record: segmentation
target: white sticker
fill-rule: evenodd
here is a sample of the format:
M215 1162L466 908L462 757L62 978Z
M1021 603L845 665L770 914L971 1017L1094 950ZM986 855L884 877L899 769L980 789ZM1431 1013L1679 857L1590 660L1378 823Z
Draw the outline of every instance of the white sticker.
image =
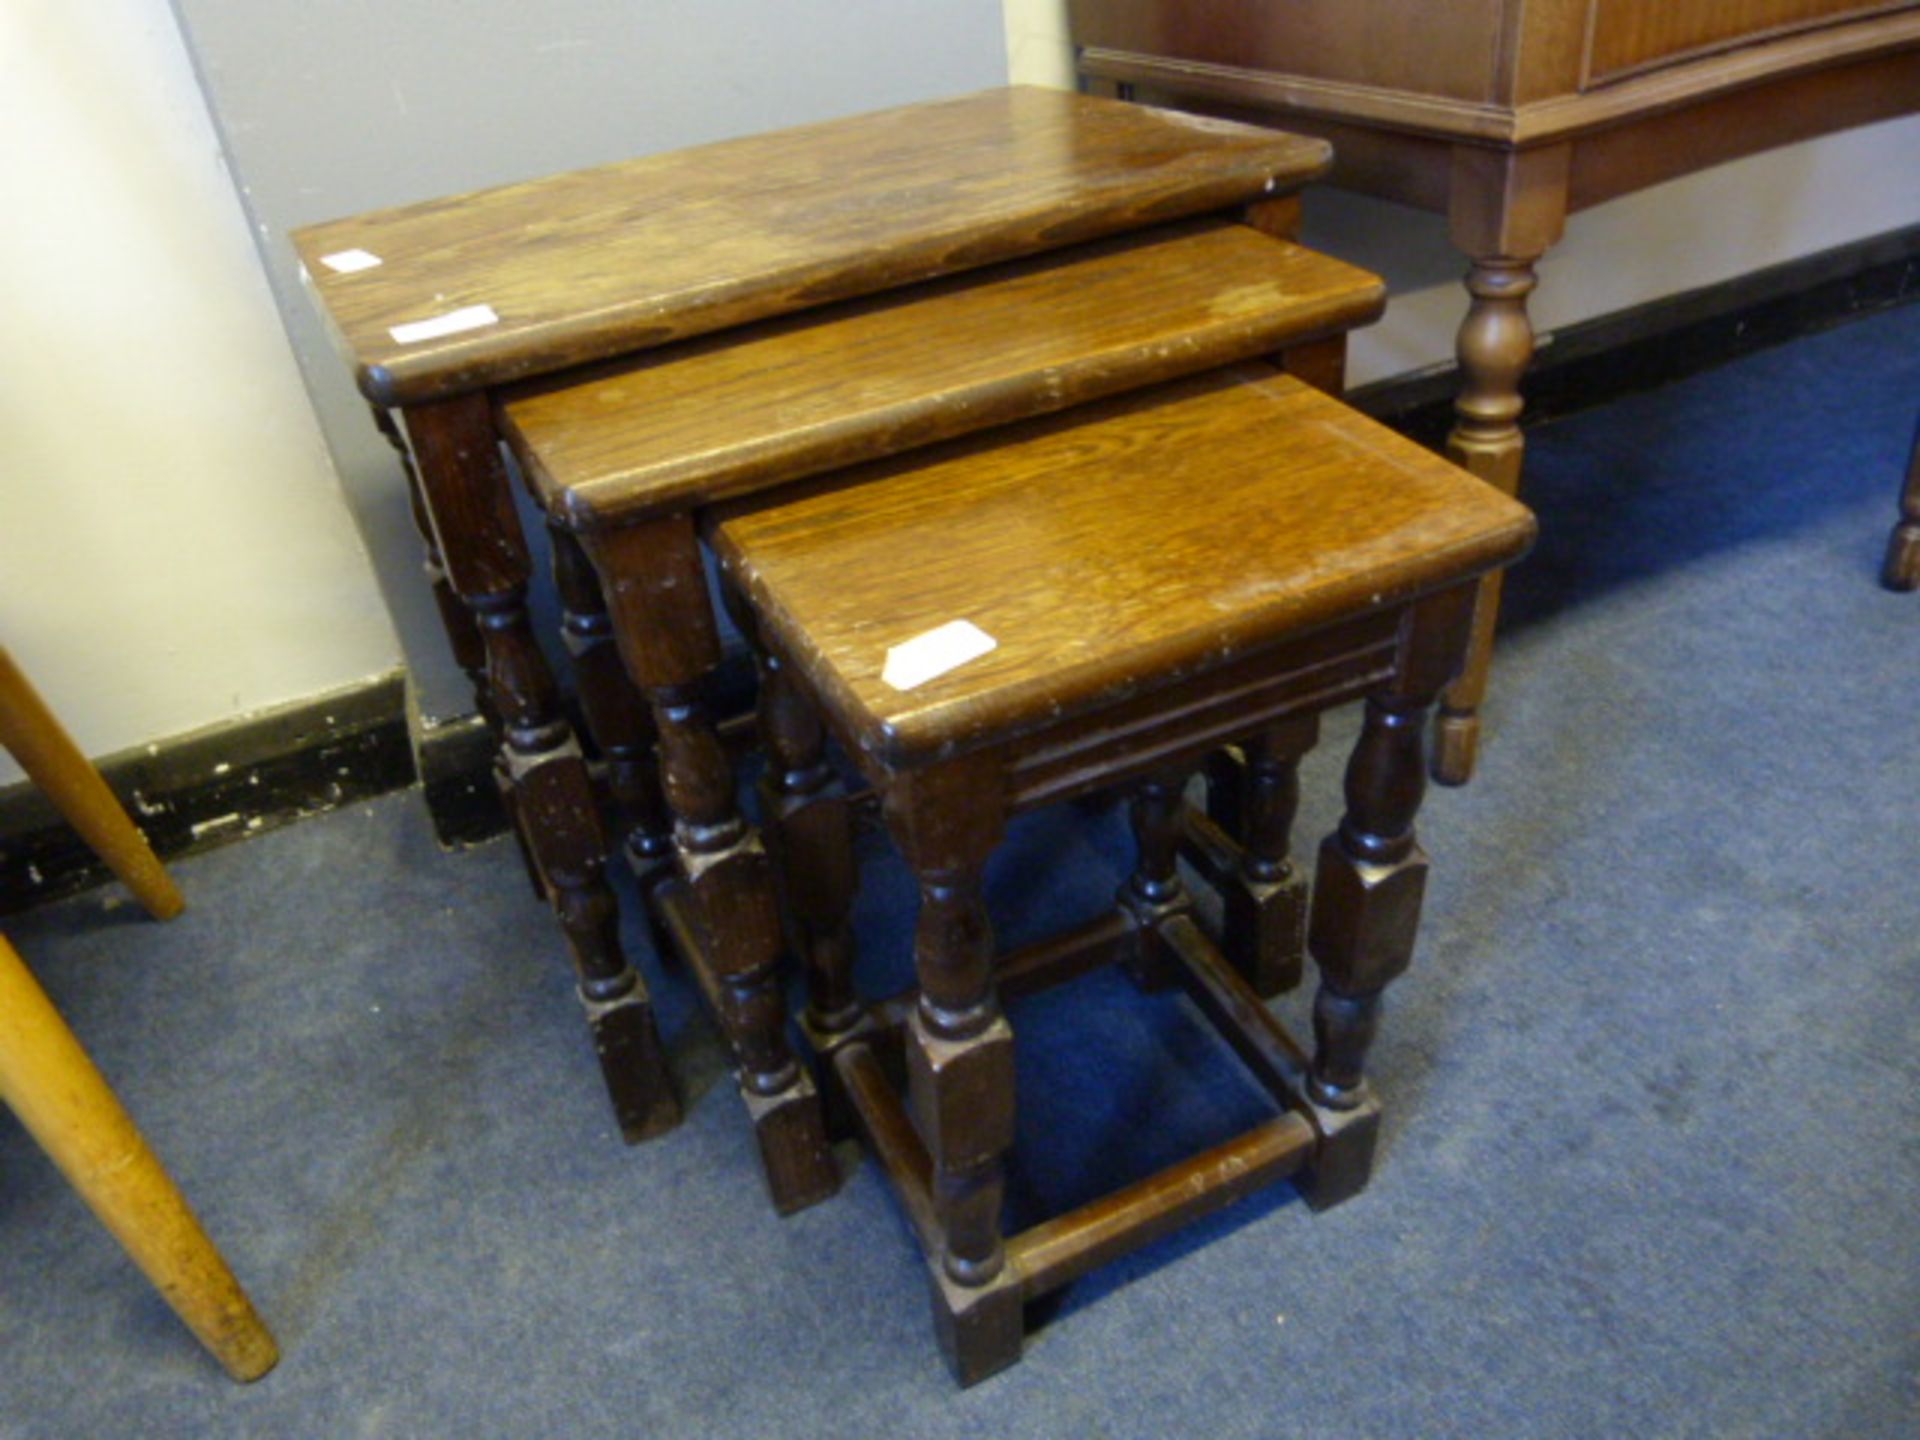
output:
M967 620L955 620L889 648L881 676L882 682L897 690L906 692L996 649L997 641Z
M381 258L363 249L351 249L320 257L320 263L339 274L350 274L376 267L383 263Z
M429 319L391 327L389 333L397 343L408 344L437 338L498 323L499 318L490 305L482 304L463 308Z

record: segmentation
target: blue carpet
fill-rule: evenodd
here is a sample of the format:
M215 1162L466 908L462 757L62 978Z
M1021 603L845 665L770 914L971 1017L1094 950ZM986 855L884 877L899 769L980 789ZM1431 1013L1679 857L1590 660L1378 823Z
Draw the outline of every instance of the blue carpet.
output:
M1909 1437L1920 1433L1920 605L1874 584L1920 389L1920 307L1905 307L1532 432L1528 483L1545 531L1537 556L1512 577L1489 749L1475 786L1430 796L1422 831L1436 862L1418 963L1392 993L1373 1073L1389 1109L1373 1187L1318 1217L1282 1188L1086 1279L1051 1309L1020 1367L957 1393L931 1343L921 1260L872 1165L830 1203L783 1222L771 1215L715 1040L680 974L651 969L690 1113L680 1131L638 1150L616 1141L551 929L507 845L438 853L417 796L397 795L181 863L189 914L160 927L105 890L16 917L10 931L174 1171L280 1336L286 1359L263 1383L236 1389L205 1358L11 1120L0 1116L0 1436L510 1436ZM1017 1007L1025 1110L1013 1208L1043 1214L1245 1126L1260 1101L1183 1004L1099 976ZM1104 904L1128 861L1123 826L1112 812L1073 807L1023 822L990 877L1003 939L1031 938ZM876 853L860 909L871 983L900 978L906 877ZM1335 820L1343 722L1309 763L1302 849Z

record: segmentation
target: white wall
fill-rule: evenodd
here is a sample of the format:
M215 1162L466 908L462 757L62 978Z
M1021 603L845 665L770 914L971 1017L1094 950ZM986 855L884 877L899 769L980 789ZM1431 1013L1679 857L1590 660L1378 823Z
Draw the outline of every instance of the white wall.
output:
M1005 81L1000 0L543 0L411 0L387 4L315 3L309 0L174 0L251 219L343 488L369 550L401 639L423 737L440 721L471 712L472 688L454 667L419 573L419 556L394 458L375 430L298 277L287 230L376 208L849 113L984 88ZM554 633L542 613L536 585L535 618L543 635Z
M1551 329L1698 287L1920 221L1920 115L1771 151L1634 194L1571 217L1565 239L1545 259L1530 313L1549 344ZM1442 217L1322 187L1308 194L1305 241L1380 272L1389 282L1392 296L1386 318L1353 340L1349 372L1355 385L1452 359L1453 336L1466 302L1457 282L1465 265L1449 244ZM1063 0L1004 0L1012 78L1025 83L1071 85L1073 60Z
M84 748L95 755L186 732L255 708L313 696L393 668L399 648L346 513L167 0L6 0L0 21L0 367L0 636ZM0 785L21 775L0 758Z

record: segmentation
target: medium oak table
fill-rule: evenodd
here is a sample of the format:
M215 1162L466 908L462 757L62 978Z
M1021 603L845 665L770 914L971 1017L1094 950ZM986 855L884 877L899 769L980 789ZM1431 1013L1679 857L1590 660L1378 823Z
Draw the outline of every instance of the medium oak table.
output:
M1520 382L1534 351L1527 309L1538 259L1560 238L1567 213L1743 155L1920 109L1920 2L1904 0L1430 0L1288 0L1071 0L1081 73L1095 86L1321 135L1337 145L1333 183L1447 215L1453 240L1470 260L1468 310L1457 337L1461 384L1448 454L1509 494L1518 491L1522 458ZM1473 770L1499 587L1494 575L1482 591L1472 663L1442 703L1434 775L1443 782L1464 783ZM1896 532L1887 572L1914 568L1910 496L1907 528Z

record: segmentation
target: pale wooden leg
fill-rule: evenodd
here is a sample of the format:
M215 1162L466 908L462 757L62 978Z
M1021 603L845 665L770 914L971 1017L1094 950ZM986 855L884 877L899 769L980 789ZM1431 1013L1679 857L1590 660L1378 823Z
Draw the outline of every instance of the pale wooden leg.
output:
M279 1359L275 1342L166 1171L12 946L0 936L0 1096L193 1333L237 1381L251 1381L265 1374Z
M1890 534L1882 575L1884 586L1895 591L1920 590L1920 429L1917 429L1900 504L1902 518Z
M1519 424L1523 406L1520 383L1535 348L1526 302L1537 282L1533 265L1562 235L1567 205L1568 147L1506 152L1462 146L1453 153L1449 218L1453 241L1473 262L1466 281L1471 303L1456 340L1462 387L1456 402L1456 423L1445 448L1456 463L1509 495L1519 492L1524 444ZM1480 730L1479 711L1487 686L1502 577L1497 571L1482 582L1467 665L1442 698L1435 736L1432 777L1441 784L1458 785L1470 780L1476 764Z
M95 769L13 661L4 647L0 647L0 742L87 843L156 919L169 919L184 909L184 900L159 859Z

